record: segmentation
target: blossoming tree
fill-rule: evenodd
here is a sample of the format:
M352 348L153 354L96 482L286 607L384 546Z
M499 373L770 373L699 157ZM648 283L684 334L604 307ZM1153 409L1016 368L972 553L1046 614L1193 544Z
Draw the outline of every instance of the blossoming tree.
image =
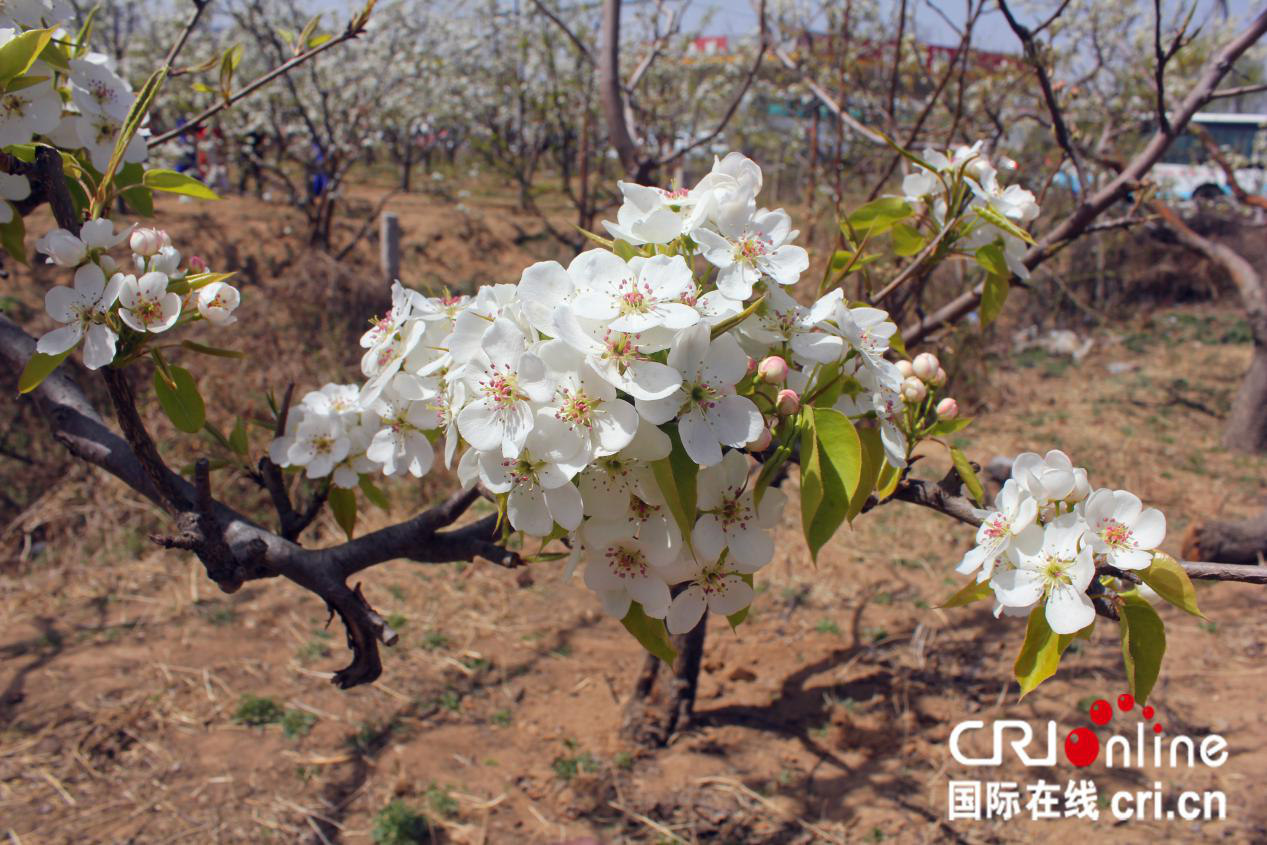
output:
M25 260L22 214L47 201L59 226L38 238L37 252L65 272L67 283L47 291L47 314L60 325L37 339L0 317L0 349L62 443L77 457L103 468L165 510L176 529L159 544L192 551L226 593L248 581L283 576L318 595L345 626L353 661L332 676L341 688L374 681L381 672L378 646L397 637L349 578L396 557L431 563L482 558L508 568L557 564L566 577L578 569L600 606L692 690L709 613L743 625L788 500L780 486L795 468L804 541L814 558L844 524L894 500L916 503L979 526L976 545L957 567L969 580L944 606L990 600L997 614L1028 619L1015 671L1024 694L1053 674L1066 647L1104 615L1120 625L1128 682L1139 700L1148 698L1164 652L1164 630L1152 601L1165 601L1198 615L1191 577L1267 582L1264 568L1178 562L1159 552L1166 518L1127 491L1098 487L1062 452L1020 455L991 508L968 457L942 439L971 424L944 389L948 377L933 352L910 355L886 310L847 298L842 284L856 264L883 250L911 258L875 299L918 270L952 258L972 260L986 272L983 310L1052 246L1073 236L1119 195L1097 195L1034 243L1039 203L978 145L901 152L911 166L899 192L859 207L843 222L855 249L816 284L788 213L763 206L764 175L757 163L736 152L718 158L696 184L669 188L621 182L619 211L566 266L549 260L525 268L517 282L486 285L468 294L428 296L396 282L388 306L362 337L361 378L273 402L274 437L263 456L210 420L191 371L199 356L236 354L179 337L196 320L222 328L228 347L242 299L231 277L188 257L160 229L119 226L105 214L117 197L144 209L151 190L215 197L191 177L145 166L144 122L204 4L137 95L88 47L88 27L71 36L57 0L35 0L0 31L0 82L5 86L3 244L14 260ZM272 531L214 497L209 460L197 461L191 483L166 465L137 408L153 400L184 433L207 432L272 497L279 527ZM455 471L460 487L446 502L397 524L355 537L358 496L376 498L385 479L422 477L442 465ZM1235 57L1267 30L1266 13L1226 45L1183 107L1189 117ZM78 348L85 368L105 382L121 436L98 416L63 364ZM939 484L913 479L908 470L921 443L947 448L955 470ZM328 548L304 548L297 538L327 504L349 539ZM301 472L311 483L311 501L295 504L287 477ZM497 510L481 520L462 517L482 497ZM1122 173L1145 172L1160 152L1152 148ZM152 388L137 389L133 375L152 364ZM368 7L343 32L347 41L365 25ZM690 696L678 693L674 712L689 717Z

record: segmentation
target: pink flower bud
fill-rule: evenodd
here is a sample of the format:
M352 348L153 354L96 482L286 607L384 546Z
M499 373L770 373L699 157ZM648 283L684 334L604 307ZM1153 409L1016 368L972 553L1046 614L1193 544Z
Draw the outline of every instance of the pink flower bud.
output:
M165 231L153 228L137 228L131 235L129 241L130 247L134 253L147 257L155 255L165 246L171 246L170 238Z
M761 361L757 369L758 376L762 381L772 384L781 384L787 379L788 365L782 357L776 356L769 356Z
M748 357L746 371L748 375L752 375L757 372L758 366L757 362L753 357Z
M904 379L913 376L914 372L911 362L906 360L900 360L895 364Z
M915 357L912 363L912 368L914 376L919 379L926 382L931 381L935 376L940 365L936 356L931 353L921 353Z
M204 273L208 271L208 265L206 261L199 256L195 255L189 258L187 263L190 272L197 273Z
M796 391L789 389L782 389L777 395L775 405L777 411L780 416L787 416L798 413L801 407L800 398Z
M950 420L956 418L959 413L959 407L956 400L951 397L945 397L937 404L936 408L937 418L942 419Z
M900 390L900 394L905 401L913 404L923 401L927 394L927 388L922 380L915 377L910 377L903 380Z
M936 374L931 383L937 387L941 387L947 382L948 378L947 374L943 368L939 367Z
M772 433L768 427L763 427L761 432L755 440L751 441L748 445L749 450L755 452L759 452L767 450L772 442Z

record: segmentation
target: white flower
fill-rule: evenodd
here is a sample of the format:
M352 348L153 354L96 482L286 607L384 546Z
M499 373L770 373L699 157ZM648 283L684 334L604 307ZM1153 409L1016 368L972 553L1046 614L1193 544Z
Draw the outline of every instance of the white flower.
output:
M79 116L75 122L75 130L80 142L89 154L93 167L103 171L107 168L122 129L122 122L104 113L91 113ZM124 151L122 164L144 162L147 157L146 130L140 130L133 135ZM57 104L60 110L60 99Z
M648 355L667 346L651 343L646 336L611 331L600 322L580 319L569 305L562 305L554 312L554 324L556 336L584 354L588 365L615 387L628 393L638 400L660 399L674 393L682 382L682 375L672 367L649 359Z
M1034 553L1041 542L1043 534L1041 527L1034 524L1037 518L1037 502L1022 490L1014 479L1008 479L995 498L995 510L987 515L976 533L976 545L965 554L956 571L962 574L971 574L979 569L978 582L987 580L992 574L996 562L1014 542L1023 550Z
M384 393L372 409L378 415L381 427L374 435L366 451L366 458L381 465L385 475L397 475L406 472L415 477L422 477L430 470L434 461L434 448L424 433L434 421L434 416L425 403Z
M125 120L133 102L132 92L128 84L104 64L80 59L71 59L70 64L71 100L83 115L104 115L110 119L120 123Z
M706 610L719 614L729 616L750 605L754 596L753 588L740 576L721 563L708 563L697 566L688 576L689 585L672 600L666 619L666 626L671 634L683 634L693 629L700 621Z
M370 328L361 337L360 344L363 348L376 349L387 345L413 315L422 298L420 294L401 285L399 281L393 281L391 288L392 307L386 314L373 320Z
M618 181L617 186L623 197L623 202L617 213L617 222L603 221L603 225L611 235L633 245L669 243L681 235L690 231L698 217L695 212L702 196L684 188L669 190Z
M0 146L30 143L34 135L53 131L60 123L62 111L62 101L50 83L46 81L28 87L3 93L0 97ZM51 77L53 71L38 72L34 66L30 74Z
M64 22L70 18L74 12L71 6L63 0L6 0L0 7L0 23L7 27L18 26L29 29L45 27ZM11 36L0 38L0 45L10 40Z
M1083 500L1089 493L1085 470L1074 467L1068 456L1060 450L1051 450L1043 456L1030 452L1020 453L1013 462L1012 476L1028 494L1038 500L1040 506L1055 502Z
M718 268L717 287L728 297L742 301L752 297L752 287L764 274L782 286L797 283L801 272L809 267L808 255L804 248L787 243L795 236L788 215L781 210L762 211L750 218L744 213L725 214L716 222L720 233L701 228L695 235L705 259Z
M546 406L537 412L535 426L540 429L548 446L543 456L555 460L579 459L588 461L618 452L631 442L639 426L639 415L633 406L617 397L617 390L587 364L580 353L566 343L555 340L542 345L538 353L553 381L553 394Z
M1094 491L1084 504L1083 510L1093 551L1105 555L1109 564L1123 570L1136 570L1148 568L1152 562L1154 551L1164 539L1166 527L1165 518L1160 510L1154 508L1142 509L1140 498L1125 490L1114 491L1104 488Z
M212 323L219 326L230 325L238 320L232 313L240 304L240 293L236 288L222 281L209 283L197 291L197 308L202 317Z
M672 450L669 437L649 422L640 419L636 433L630 444L618 454L601 457L592 462L578 477L577 481L583 497L585 514L592 516L609 516L614 513L620 513L631 507L631 498L658 505L663 501L649 466L650 462L667 457Z
M583 318L605 322L610 330L635 334L662 326L676 331L699 322L700 313L680 300L694 292L695 284L690 268L683 257L658 255L649 259L638 257L630 261L622 275L616 277L608 276L593 280L588 292L578 296L573 306L577 314Z
M48 355L58 355L72 348L85 336L84 362L87 367L94 370L111 363L115 356L117 335L105 322L105 316L118 298L121 279L117 276L107 285L102 269L95 264L89 263L79 268L74 275L74 287L57 286L47 292L45 302L47 311L52 318L67 325L43 335L38 342L36 351Z
M701 322L680 332L668 358L669 366L682 374L683 384L676 392L662 399L649 400L635 399L639 413L650 422L662 424L680 416L678 427L683 446L691 459L702 466L713 466L722 460L721 445L740 447L756 439L763 427L762 415L750 400L735 394L734 385L746 375L748 358L732 334L727 333L710 342L710 328Z
M337 417L319 414L305 415L297 426L286 453L286 464L306 467L307 478L318 478L330 475L334 468L348 456L351 442L341 422Z
M531 535L543 537L549 535L556 523L569 532L579 527L583 518L583 504L580 492L571 482L582 466L557 463L536 458L529 448L525 448L514 458L505 458L494 452L478 453L479 476L489 490L495 493L509 493L507 501L507 515L512 527Z
M732 450L727 453L720 464L701 470L697 480L697 507L700 515L691 534L696 553L708 560L718 560L723 549L729 549L728 559L737 571L751 573L770 562L774 551L772 529L777 525L785 503L785 495L777 489L770 488L765 491L759 508L754 506L752 490L748 487L748 461L742 452Z
M30 194L30 182L25 176L0 172L0 198L7 202L0 202L0 225L6 224L12 221L14 214L14 210L10 202L20 201L27 198Z
M996 597L1002 605L1010 607L1028 607L1045 600L1045 617L1052 631L1058 634L1074 634L1094 621L1094 607L1086 592L1095 571L1090 544L1083 541L1086 526L1078 514L1065 514L1046 526L1041 547L1033 554L1018 550L1015 554L1016 568L995 572L990 582Z
M527 351L526 339L518 327L508 319L499 316L483 336L483 348L478 351L463 373L471 401L458 413L457 424L462 437L477 450L498 453L509 459L517 458L533 425L534 409L530 402L545 403L551 398L552 391L542 359Z
M624 597L604 595L604 608L614 616L621 619L628 613L630 600L639 601L648 617L664 618L670 605L670 591L660 570L675 559L673 552L635 538L633 532L634 526L628 522L591 520L582 529L585 545L586 564L584 579L587 586L601 595L623 591Z
M58 228L47 233L36 241L37 251L48 256L47 262L67 267L76 267L84 261L90 250L98 249L102 250L112 248L128 238L132 227L126 227L116 234L112 222L104 218L97 218L84 223L78 236L65 229Z
M821 364L829 364L841 360L849 350L857 351L860 368L856 376L867 388L897 391L902 381L900 369L884 357L897 330L888 313L880 309L865 307L848 308L839 289L818 301L800 318L803 324L816 327L821 331L799 333L792 338L793 351L803 360Z
M165 273L151 272L138 277L131 275L122 276L119 294L120 308L119 315L125 324L139 332L162 332L172 327L179 318L181 307L180 297L173 292L168 292L169 279Z

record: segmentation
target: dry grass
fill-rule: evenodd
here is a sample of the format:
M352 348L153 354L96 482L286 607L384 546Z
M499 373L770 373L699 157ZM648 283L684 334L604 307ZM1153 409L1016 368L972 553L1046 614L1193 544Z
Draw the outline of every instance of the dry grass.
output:
M254 583L229 598L216 592L187 555L153 549L144 536L159 523L152 509L119 485L38 445L31 464L0 456L0 477L15 500L0 537L7 566L0 588L0 832L21 843L367 842L383 808L398 798L454 843L553 843L588 834L607 842L1074 842L1103 829L1082 821L946 824L946 781L961 776L944 746L952 724L971 715L1058 719L1063 729L1085 723L1076 706L1085 696L1113 696L1123 688L1116 633L1103 624L1051 684L1017 705L1009 667L1022 633L1016 620L994 621L984 609L932 610L954 588L949 569L969 543L969 530L900 504L884 505L833 541L816 570L807 560L791 507L749 623L733 634L722 623L711 627L699 701L701 726L659 753L639 752L618 740L619 713L641 659L636 646L579 584L560 582L556 564L544 564L529 589L490 565L421 566L397 562L366 573L366 594L403 634L375 686L339 693L325 679L346 653L317 600L287 583ZM1100 330L1094 352L1079 366L1041 355L987 359L992 373L980 417L959 443L976 459L1059 445L1089 467L1096 481L1127 486L1168 512L1172 551L1187 522L1210 514L1246 514L1256 509L1267 480L1262 459L1228 454L1217 445L1219 420L1248 356L1245 344L1203 342L1237 336L1234 313L1193 306ZM303 388L354 372L353 334L387 298L370 273L351 273L314 257L287 259L286 218L272 208L232 199L215 211L175 205L177 238L215 255L216 245L255 231L259 247L241 326L233 332L265 366L199 361L200 382L226 424L234 413L261 413L263 390L293 380ZM1113 828L1113 841L1264 841L1267 812L1256 800L1265 729L1254 706L1265 686L1259 588L1221 584L1200 589L1211 626L1166 610L1171 652L1155 697L1162 723L1186 734L1223 733L1233 745L1228 765L1161 779L1228 792L1229 821L1203 826L1145 821ZM505 279L527 253L489 263L477 243L466 253L440 210L409 196L401 209L408 240L425 248L408 270L459 286L487 274ZM394 488L395 514L367 511L368 528L401 515L437 490ZM154 421L163 446L186 458L206 448ZM14 295L33 308L50 275L18 276ZM249 485L221 474L216 487L229 499L252 501ZM1092 769L1102 790L1153 779ZM339 530L324 516L305 541L334 543ZM286 714L288 722L250 727L249 713ZM938 476L948 463L931 452L921 473ZM1005 769L1000 777L1031 781L1039 772ZM1138 365L1126 374L1108 375L1110 361Z

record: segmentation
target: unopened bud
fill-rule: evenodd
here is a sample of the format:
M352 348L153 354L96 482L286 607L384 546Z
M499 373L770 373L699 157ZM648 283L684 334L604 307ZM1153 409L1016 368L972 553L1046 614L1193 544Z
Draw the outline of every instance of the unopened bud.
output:
M789 389L782 389L777 395L775 405L776 409L780 416L788 416L797 413L801 408L800 398L796 391Z
M165 246L171 246L171 241L166 232L153 228L138 228L131 234L129 242L130 247L134 253L147 257L155 255Z
M772 442L773 437L769 427L763 427L757 438L748 444L749 450L755 452L762 452L769 448Z
M199 256L195 255L188 259L187 264L190 272L198 274L207 272L209 268L207 262Z
M908 403L917 403L923 401L927 394L927 388L922 380L915 377L905 378L900 389L901 396Z
M746 371L748 375L752 375L756 373L758 368L758 362L753 358L748 356L747 361Z
M896 366L904 379L913 376L914 372L911 362L906 360L898 360Z
M925 352L920 354L915 357L912 363L912 368L914 376L919 379L926 382L931 380L935 377L940 366L938 359L934 354Z
M782 357L776 356L769 356L762 360L757 368L758 377L763 381L770 384L781 384L787 379L788 365Z
M959 413L959 407L956 400L951 397L945 397L936 405L936 411L938 419L944 419L948 420L956 418Z
M943 386L947 382L948 378L947 374L943 368L939 367L936 374L931 382L934 386L939 387Z

